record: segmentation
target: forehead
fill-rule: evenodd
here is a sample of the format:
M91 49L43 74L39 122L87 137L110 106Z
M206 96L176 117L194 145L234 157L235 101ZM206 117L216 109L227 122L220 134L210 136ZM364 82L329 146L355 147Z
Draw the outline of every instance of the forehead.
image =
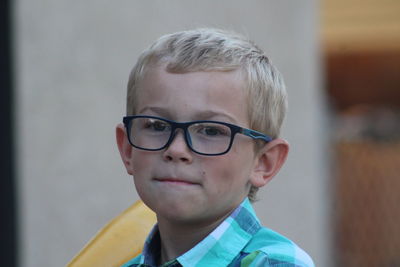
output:
M141 113L150 107L160 107L167 110L178 119L185 116L183 114L190 116L194 116L198 113L209 111L223 114L234 117L234 120L247 124L247 98L245 93L243 76L239 70L229 71L206 71L179 73L173 73L166 71L165 66L157 66L147 70L140 83L137 94L137 112Z

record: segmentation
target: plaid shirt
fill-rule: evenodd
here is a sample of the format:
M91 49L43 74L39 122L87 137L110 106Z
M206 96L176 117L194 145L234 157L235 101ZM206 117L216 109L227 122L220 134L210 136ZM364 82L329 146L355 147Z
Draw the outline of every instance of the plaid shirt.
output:
M238 208L210 234L193 248L177 258L160 266L165 267L176 267L180 266L187 267L195 266L200 267L229 266L227 267L268 266L292 267L294 266L309 267L314 267L313 261L304 251L291 241L279 234L267 228L261 226L259 221L247 197ZM157 224L147 238L142 254L126 263L121 267L153 267L157 266L157 260L160 255L160 239Z

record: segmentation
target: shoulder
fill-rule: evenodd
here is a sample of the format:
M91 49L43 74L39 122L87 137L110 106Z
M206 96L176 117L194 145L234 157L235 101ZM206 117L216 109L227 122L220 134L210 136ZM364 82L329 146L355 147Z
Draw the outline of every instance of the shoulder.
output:
M139 254L138 256L130 260L122 265L120 266L123 267L132 267L139 266L139 265L141 262L142 254Z
M267 228L261 228L253 237L243 251L245 254L241 261L241 266L245 267L248 266L280 266L285 267L285 266L313 267L315 266L310 256L293 242L285 237Z

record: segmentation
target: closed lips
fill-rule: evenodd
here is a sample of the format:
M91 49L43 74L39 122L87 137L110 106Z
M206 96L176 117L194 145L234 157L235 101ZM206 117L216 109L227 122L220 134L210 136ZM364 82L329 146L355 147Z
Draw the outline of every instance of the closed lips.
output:
M178 183L185 184L197 184L199 183L192 182L188 180L176 178L157 178L154 180L161 182L166 182L175 183L180 184Z

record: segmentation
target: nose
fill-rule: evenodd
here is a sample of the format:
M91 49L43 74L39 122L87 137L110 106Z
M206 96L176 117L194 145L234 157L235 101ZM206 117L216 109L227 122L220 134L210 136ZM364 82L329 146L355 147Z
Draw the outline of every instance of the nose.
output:
M177 131L173 137L172 141L166 149L164 150L163 155L164 160L178 162L191 163L193 159L193 157L192 159L193 153L190 149L187 144L184 136L184 132L181 130L177 130Z

